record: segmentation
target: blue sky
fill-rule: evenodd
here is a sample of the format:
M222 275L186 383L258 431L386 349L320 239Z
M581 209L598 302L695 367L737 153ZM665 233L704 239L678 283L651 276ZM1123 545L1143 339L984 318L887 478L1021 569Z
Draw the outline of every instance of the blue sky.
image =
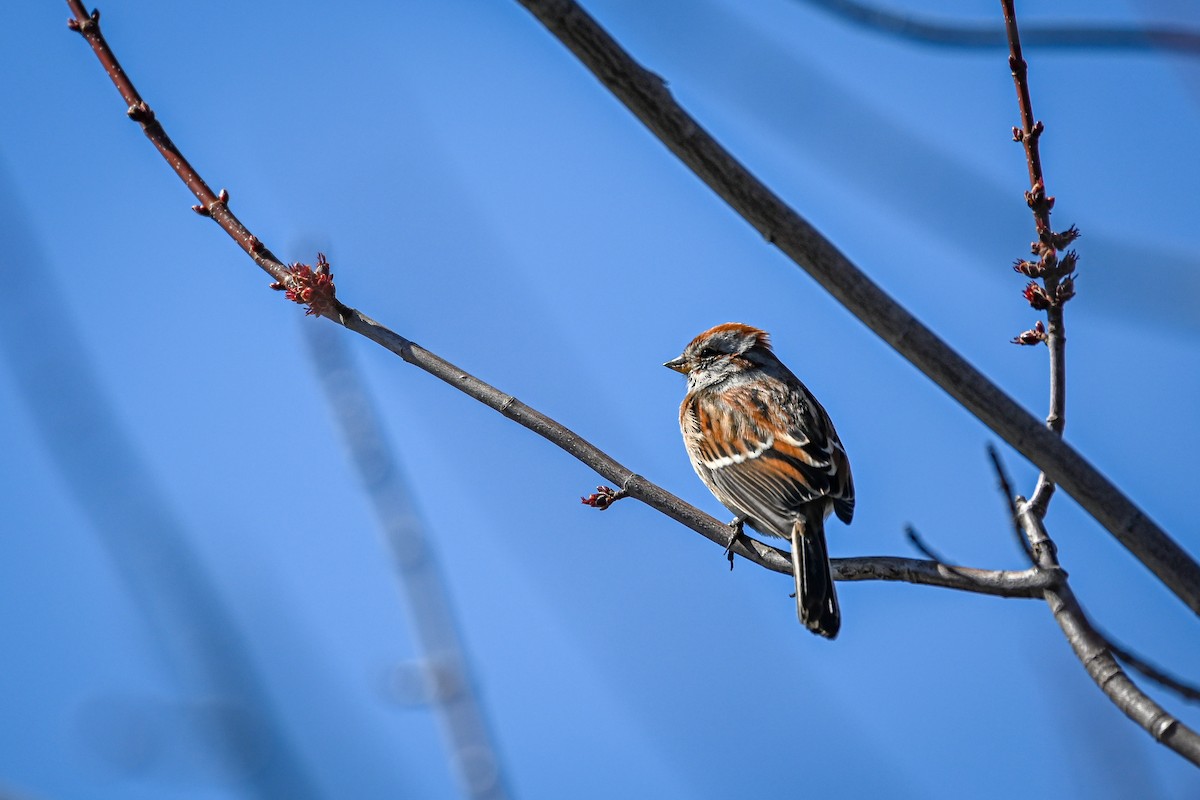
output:
M385 546L311 367L302 325L340 331L366 376L446 578L513 793L521 797L1011 797L1196 797L1200 775L1123 718L1088 680L1043 604L876 583L840 586L844 631L831 645L796 624L788 579L742 562L730 573L718 547L630 500L601 515L578 505L599 479L555 448L376 347L288 305L218 228L187 210L194 201L132 124L87 46L65 28L66 3L9 4L0 14L7 78L0 161L8 304L0 353L4 527L0 555L0 789L33 798L457 797L432 714L395 698L388 677L418 655ZM102 5L105 34L180 148L256 234L287 261L329 253L342 300L566 424L635 470L719 517L728 516L690 471L674 421L683 380L660 366L703 328L733 319L761 326L834 417L853 463L859 500L853 526L830 525L832 555L913 555L902 534L909 522L946 556L975 567L1021 568L983 448L994 436L877 339L707 190L515 2L210 3L181 5L130 0ZM892 294L1035 414L1046 410L1045 353L1007 343L1036 319L1010 266L1032 239L1023 155L1007 133L1019 118L1004 53L922 49L850 27L795 0L592 0L586 7L719 139ZM1192 553L1200 553L1194 517L1200 354L1197 204L1200 67L1175 55L1028 52L1056 225L1081 227L1079 297L1069 305L1069 439ZM1079 598L1102 628L1161 665L1198 678L1197 618L1063 494L1047 518ZM1041 18L1200 23L1185 2L1067 2L1040 7ZM929 2L923 10L975 21L998 18L996 2ZM1018 490L1030 492L1037 470L1006 449ZM1152 690L1195 728L1200 711ZM214 744L212 730L241 732Z

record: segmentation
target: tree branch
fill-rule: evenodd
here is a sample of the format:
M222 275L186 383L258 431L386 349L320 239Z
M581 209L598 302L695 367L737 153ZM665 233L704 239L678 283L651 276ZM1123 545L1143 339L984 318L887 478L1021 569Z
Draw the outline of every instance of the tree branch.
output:
M510 395L503 392L388 329L354 309L345 308L342 324L388 349L405 360L555 444L633 497L725 548L769 570L791 575L791 562L789 553L744 535L734 542L734 533L730 526L703 512L632 471L571 430ZM1046 579L1027 570L1019 572L995 571L948 566L931 561L884 557L832 559L835 579L850 581L873 580L902 581L1007 597L1038 597Z
M285 285L297 287L288 299L310 304L310 312L319 314L373 341L412 364L539 435L620 487L619 493L632 496L721 546L767 569L791 575L790 554L743 535L734 541L733 529L630 470L567 427L394 332L335 298L329 267L321 256L316 271L304 265L285 266L229 213L211 215L263 269ZM1045 589L1047 577L1030 570L1016 572L953 567L931 561L889 557L832 559L834 577L847 581L884 580L921 584L1005 597L1037 597ZM85 36L126 100L141 101L100 33L98 12L88 17L79 0L66 0L76 16L71 27ZM175 147L157 122L150 128L141 120L148 137L169 161L182 180L201 200L208 185ZM321 297L314 298L303 290L314 286L313 275L323 275L331 280L320 287Z
M661 78L639 66L574 0L518 0L688 167L767 239L830 292L834 298L957 401L1067 491L1195 613L1200 614L1200 565L1101 473L885 293L830 242L741 165L674 100Z
M1075 653L1099 688L1125 714L1158 741L1200 767L1200 735L1173 716L1142 692L1116 661L1106 641L1092 626L1061 571L1055 546L1045 530L1041 517L1029 502L1019 497L1020 520L1032 547L1039 569L1060 571L1064 579L1045 589L1044 596L1055 618Z
M930 18L898 13L853 0L800 0L803 2L875 31L920 43L961 48L994 48L1008 47L1003 27L940 21ZM1200 55L1200 30L1161 26L1140 28L1082 23L1026 26L1025 39L1029 46L1051 49L1115 49L1135 51L1168 50L1192 56Z
M98 9L88 14L82 0L66 0L74 17L68 20L68 26L82 35L89 44L126 104L128 117L139 124L146 136L198 200L200 204L192 207L200 216L212 217L258 265L278 282L289 284L290 276L287 267L254 236L228 208L229 193L225 190L215 193L172 142L150 107L141 97L109 47L100 30L100 13Z
M1016 270L1035 280L1026 287L1025 296L1035 309L1045 309L1047 316L1046 329L1040 339L1048 348L1050 372L1050 406L1046 421L1047 428L1060 438L1064 434L1066 414L1066 385L1064 304L1074 296L1074 268L1078 258L1072 251L1060 258L1057 252L1078 237L1078 230L1073 226L1059 235L1052 232L1050 218L1055 199L1047 193L1040 155L1040 137L1044 130L1043 123L1034 118L1028 80L1028 67L1023 55L1013 0L1001 0L1010 53L1009 62L1020 109L1022 127L1013 129L1013 139L1024 145L1031 189L1024 196L1034 216L1038 239L1032 246L1033 254L1039 256L1038 262L1017 261ZM1042 469L1031 502L1034 510L1044 517L1055 488L1054 483ZM1038 277L1044 282L1040 288L1036 283ZM1024 343L1018 336L1013 342Z
M1006 470L996 447L989 443L987 451L997 477L998 487L1007 506L1009 522L1018 546L1026 556L1031 565L1036 563L1030 544L1023 531L1019 521L1019 509L1015 500L1016 496Z
M1102 638L1107 642L1108 648L1115 657L1150 680L1192 702L1200 702L1200 687L1170 674L1146 660L1137 654L1114 642L1111 637L1101 634Z
M1013 341L1021 344L1046 343L1050 356L1050 409L1046 422L1048 430L1061 437L1065 426L1065 331L1062 306L1074 296L1075 252L1069 252L1060 259L1057 252L1079 236L1076 227L1055 235L1049 221L1055 199L1047 194L1038 145L1044 126L1034 118L1026 63L1023 57L1014 0L1000 0L1010 52L1009 62L1020 109L1022 127L1013 129L1013 140L1024 144L1030 183L1025 198L1034 216L1038 237L1031 247L1039 262L1018 261L1015 269L1034 279L1025 289L1025 297L1035 309L1044 309L1047 314L1047 329L1035 328L1030 342L1023 335ZM1074 650L1100 688L1117 706L1154 737L1200 766L1200 737L1154 703L1127 677L1114 658L1112 644L1091 626L1064 575L1061 580L1047 588L1044 596ZM1021 539L1037 568L1044 570L1060 570L1056 548L1044 528L1043 521L1055 487L1044 470L1040 473L1033 499L1015 498L998 453L989 446L989 452ZM1150 679L1165 683L1177 691L1186 688L1154 669ZM1141 659L1125 651L1126 661L1138 670L1149 666Z

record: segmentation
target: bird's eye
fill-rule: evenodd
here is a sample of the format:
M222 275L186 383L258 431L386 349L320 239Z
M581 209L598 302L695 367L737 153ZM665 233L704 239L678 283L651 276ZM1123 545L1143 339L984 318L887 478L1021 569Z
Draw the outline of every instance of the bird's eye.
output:
M698 354L700 358L705 359L713 357L718 354L716 350L711 347L705 347Z

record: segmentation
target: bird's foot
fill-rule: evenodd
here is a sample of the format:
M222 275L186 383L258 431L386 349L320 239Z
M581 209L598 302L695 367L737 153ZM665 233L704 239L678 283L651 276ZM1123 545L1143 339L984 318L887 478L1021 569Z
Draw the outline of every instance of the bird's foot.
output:
M744 535L743 530L745 520L740 516L729 523L729 527L733 530L733 535L729 543L724 552L724 554L728 561L732 572L734 564L734 555L733 548Z

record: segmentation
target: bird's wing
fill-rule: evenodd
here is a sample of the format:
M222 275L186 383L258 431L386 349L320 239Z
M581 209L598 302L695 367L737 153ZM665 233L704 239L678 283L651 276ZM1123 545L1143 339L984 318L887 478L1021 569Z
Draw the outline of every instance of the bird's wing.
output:
M750 384L698 397L697 408L701 430L710 433L699 441L697 455L720 499L747 514L769 533L789 537L792 523L804 504L829 497L840 518L848 522L853 512L854 496L848 458L825 411L798 380L792 386ZM787 398L801 398L799 404Z

